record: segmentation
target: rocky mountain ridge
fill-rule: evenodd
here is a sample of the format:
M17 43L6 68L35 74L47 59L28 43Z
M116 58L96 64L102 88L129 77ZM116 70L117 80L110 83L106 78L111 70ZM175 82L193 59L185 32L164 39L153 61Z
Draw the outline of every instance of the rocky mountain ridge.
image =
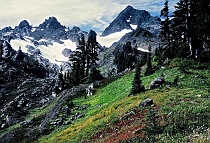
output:
M107 28L103 31L102 36L106 36L113 33L122 31L124 29L129 29L134 30L132 27L132 25L139 26L147 30L152 33L158 34L159 33L160 23L161 21L159 17L155 17L151 16L149 12L144 10L139 10L135 9L131 6L127 6L113 21Z
M46 20L38 26L31 26L26 19L20 22L18 26L17 26L13 29L9 26L10 27L6 27L1 30L0 29L0 34L2 37L2 39L10 41L10 40L15 39L23 39L24 36L32 37L34 42L37 46L39 44L41 45L53 43L50 41L55 41L59 43L61 43L61 40L65 40L69 39L74 42L76 42L80 35L83 34L87 35L88 33L84 31L83 31L78 27L75 26L71 29L67 28L60 23L55 17L49 17L48 19L44 19ZM39 42L40 39L45 39L49 41L51 42L47 43Z

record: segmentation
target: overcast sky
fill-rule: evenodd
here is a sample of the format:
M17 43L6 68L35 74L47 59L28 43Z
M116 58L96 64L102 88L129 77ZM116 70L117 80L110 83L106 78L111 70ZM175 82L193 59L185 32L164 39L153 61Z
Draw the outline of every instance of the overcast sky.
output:
M50 16L55 16L62 25L69 27L78 26L84 30L89 31L90 28L94 30L102 31L108 26L110 22L112 22L115 17L128 5L130 5L137 9L145 10L149 11L151 15L156 16L160 16L160 11L163 7L164 0L0 0L0 29L1 29L7 26L12 26L12 28L17 25L23 20L27 20L30 24L30 25L37 26ZM179 0L169 0L169 5L172 12L174 10L174 6Z

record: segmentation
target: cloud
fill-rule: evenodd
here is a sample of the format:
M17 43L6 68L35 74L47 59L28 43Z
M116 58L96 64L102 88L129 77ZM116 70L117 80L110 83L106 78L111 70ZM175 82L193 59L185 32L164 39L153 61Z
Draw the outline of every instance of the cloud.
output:
M1 6L0 11L0 29L7 26L11 26L13 27L19 24L19 22L25 19L29 21L29 23L35 26L41 23L50 16L55 16L63 25L71 27L74 26L92 27L93 28L102 30L109 25L109 24L127 5L131 5L137 9L144 9L148 11L153 15L159 16L159 12L162 8L165 0L129 0L96 0L98 1L92 0L9 0L5 1L1 0L0 5ZM173 3L178 1L176 0L171 0ZM170 5L170 0L169 3Z

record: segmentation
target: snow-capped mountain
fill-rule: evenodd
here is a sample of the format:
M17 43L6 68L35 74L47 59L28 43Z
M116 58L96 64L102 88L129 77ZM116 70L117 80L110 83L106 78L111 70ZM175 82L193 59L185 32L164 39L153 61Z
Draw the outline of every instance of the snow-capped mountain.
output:
M48 60L52 63L61 64L63 60L64 61L68 60L69 55L72 51L76 49L76 43L81 34L84 34L86 37L88 33L75 26L71 29L67 28L59 23L55 17L49 17L49 19L45 19L45 21L38 26L36 27L31 26L26 20L21 21L20 24L13 29L10 27L6 27L1 30L0 31L1 39L6 40L11 44L12 48L18 51L20 47L23 52L35 55L39 57L40 56L47 59Z
M99 38L98 39L99 43L100 41L102 45L108 44L106 45L110 48L109 49L103 52L100 57L101 57L100 62L99 61L100 66L106 67L108 69L113 69L114 65L113 60L122 50L124 45L126 45L127 42L131 43L131 46L137 48L139 53L140 53L142 59L145 63L146 57L144 60L144 55L148 52L148 48L150 45L152 49L152 53L159 45L158 44L160 41L159 35L160 31L161 22L160 18L151 16L150 13L144 10L139 10L135 9L131 6L127 6L110 24L103 32Z
M24 52L33 55L38 58L59 65L68 60L68 58L72 52L76 49L76 43L81 35L84 33L86 40L88 36L88 32L83 31L78 27L74 26L72 29L68 28L60 23L55 17L50 17L47 19L45 21L37 26L33 26L26 20L21 21L14 29L10 27L6 27L0 30L0 39L6 40L10 43L11 47L17 51L20 49ZM129 41L133 44L133 40L134 42L142 47L137 47L143 51L147 50L148 42L142 41L142 39L146 39L151 42L150 37L141 37L145 34L140 33L143 29L151 33L158 36L160 24L160 18L151 16L148 11L135 9L131 6L127 6L113 21L104 31L101 36L97 36L97 42L102 46L111 47L113 52L115 48L119 49L124 44ZM134 34L127 34L132 33Z
M159 17L155 17L151 16L149 12L144 10L139 10L135 9L131 6L127 6L114 20L107 28L103 31L102 36L106 36L116 32L119 32L125 29L130 30L135 30L137 27L138 26L147 30L152 33L159 33L160 23L161 21Z

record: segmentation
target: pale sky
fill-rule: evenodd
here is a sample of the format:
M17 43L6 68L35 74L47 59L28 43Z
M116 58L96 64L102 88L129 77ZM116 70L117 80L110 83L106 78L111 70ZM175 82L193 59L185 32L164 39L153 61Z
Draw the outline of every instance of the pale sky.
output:
M163 7L165 0L0 0L0 29L1 29L7 26L11 26L13 28L19 24L23 20L27 20L30 25L37 26L42 23L46 19L51 16L56 17L61 24L71 28L74 26L79 26L82 30L89 31L89 29L97 30L102 32L114 19L127 5L131 5L136 9L145 10L149 11L151 15L156 16L160 16L160 11ZM179 0L169 0L170 11L174 11L174 6Z

